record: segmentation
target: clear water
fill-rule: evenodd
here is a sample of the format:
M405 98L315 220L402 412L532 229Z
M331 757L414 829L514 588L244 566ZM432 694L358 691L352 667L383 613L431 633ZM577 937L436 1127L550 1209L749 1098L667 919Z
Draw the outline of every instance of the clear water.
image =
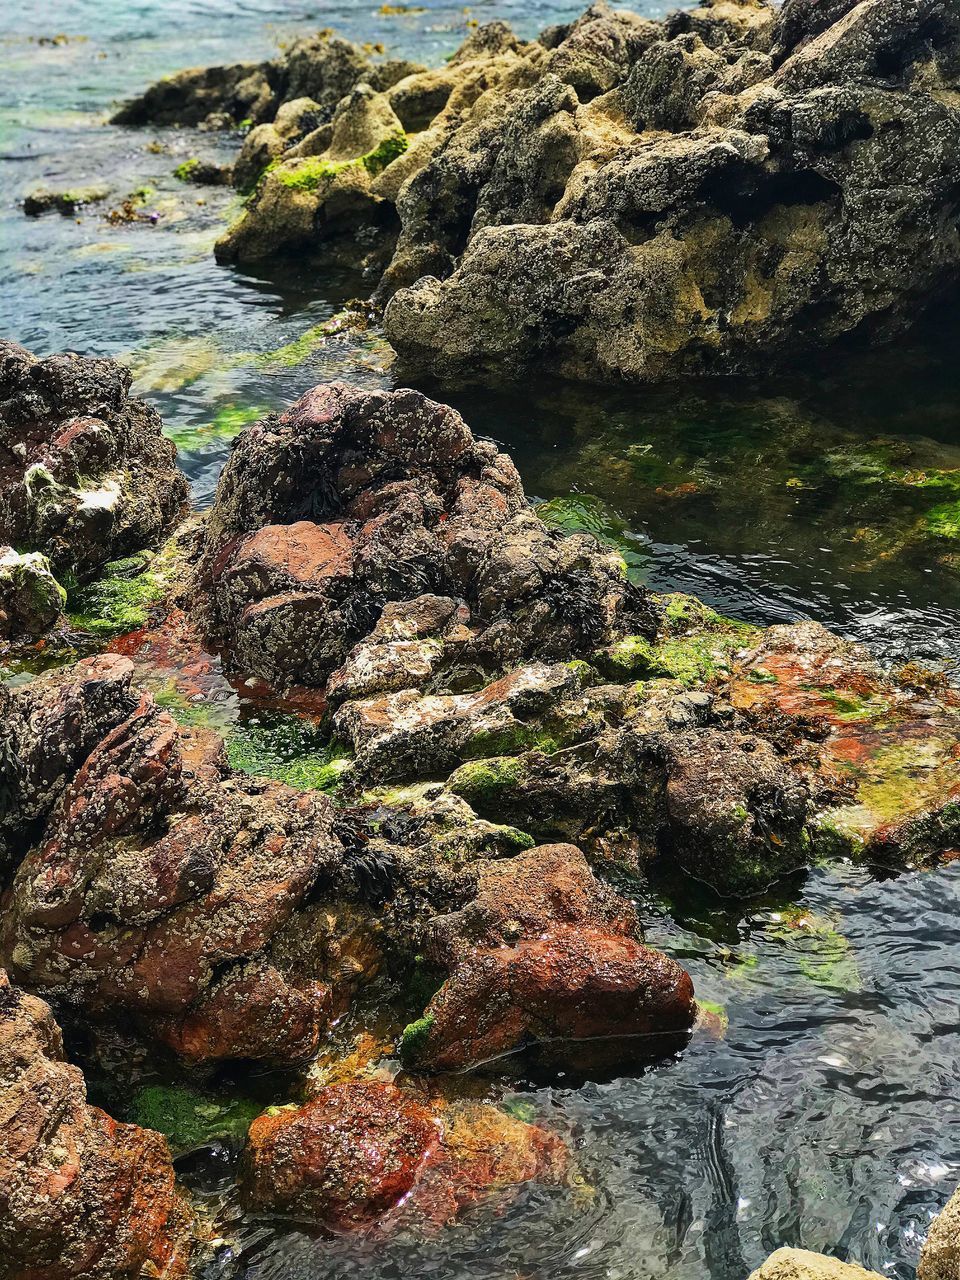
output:
M679 1278L739 1280L773 1248L786 1242L837 1253L906 1279L930 1219L960 1179L960 1119L955 1108L960 984L960 869L877 882L846 867L813 873L779 900L736 907L690 903L688 889L640 901L650 938L687 962L702 996L723 1006L730 1024L721 1038L700 1033L681 1056L635 1077L518 1084L541 1118L571 1139L585 1182L579 1190L528 1189L501 1212L481 1211L432 1239L323 1240L277 1226L223 1219L225 1246L210 1276L271 1280L361 1276ZM576 13L578 4L505 0L463 7L424 0L425 13L385 18L374 3L282 3L276 0L43 0L0 10L0 331L42 353L69 348L130 358L140 391L158 407L178 441L198 508L208 503L229 443L210 428L222 416L278 407L324 377L389 386L396 376L377 336L303 340L367 282L300 262L258 273L215 266L210 246L235 207L232 193L180 185L171 172L188 155L228 156L232 142L190 131L124 132L104 124L113 103L183 65L263 56L290 36L325 26L436 63L464 36L468 19L509 18L524 34ZM473 426L503 442L515 455L530 493L550 501L553 517L595 528L624 547L636 575L662 587L684 587L736 616L760 623L813 615L871 644L884 659L956 662L960 655L960 545L947 537L960 459L960 392L954 356L960 323L948 308L892 352L830 364L788 381L615 392L552 385L494 392L459 386L426 387L459 405ZM109 181L112 200L73 218L25 219L18 202L32 186ZM144 185L143 221L113 225L101 215ZM215 1186L213 1162L195 1177ZM37 43L60 32L87 39Z

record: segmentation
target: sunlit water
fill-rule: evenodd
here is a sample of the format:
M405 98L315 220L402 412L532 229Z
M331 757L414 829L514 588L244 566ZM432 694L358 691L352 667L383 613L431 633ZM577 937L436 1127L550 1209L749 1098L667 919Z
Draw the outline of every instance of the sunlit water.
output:
M650 937L688 964L701 996L721 1006L730 1022L723 1037L699 1034L682 1055L642 1074L600 1081L558 1080L518 1086L541 1120L566 1135L577 1152L584 1184L574 1189L529 1189L498 1214L481 1210L431 1239L323 1240L271 1224L229 1221L212 1276L275 1280L362 1276L593 1278L683 1277L740 1280L774 1247L786 1243L831 1251L907 1278L930 1219L960 1178L960 1120L955 1112L960 986L960 868L880 882L848 869L814 872L783 899L736 908L689 905L689 889L640 901ZM463 39L469 19L510 18L525 34L575 13L579 5L509 2L459 6L426 1L426 13L381 17L377 4L206 0L49 0L0 12L0 331L41 353L69 348L130 358L140 391L158 407L182 451L198 508L207 505L229 445L210 424L283 405L314 382L338 375L373 386L393 383L388 351L376 336L302 341L368 283L301 263L255 273L216 267L210 246L236 207L231 192L183 186L171 173L190 154L227 158L234 141L186 131L121 132L104 124L112 104L180 66L266 55L281 41L324 25L433 64ZM812 616L867 642L885 659L955 662L960 655L960 546L948 536L960 492L949 473L960 467L960 389L953 358L960 327L952 315L938 316L914 339L869 361L835 362L787 382L612 392L555 385L495 393L462 386L430 387L515 454L530 494L549 501L552 519L593 528L622 547L634 574L660 587L683 587L736 616L760 623ZM25 219L18 200L38 184L74 185L107 180L112 199L79 217ZM113 226L102 214L145 185L144 221ZM51 46L36 41L59 33L88 38ZM198 1184L215 1183L215 1165L201 1166Z

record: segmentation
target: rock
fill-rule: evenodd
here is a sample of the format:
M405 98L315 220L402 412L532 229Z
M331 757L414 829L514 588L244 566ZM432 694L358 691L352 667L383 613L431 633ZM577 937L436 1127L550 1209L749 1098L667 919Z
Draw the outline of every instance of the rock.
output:
M300 1109L277 1109L256 1119L250 1129L243 1185L245 1201L253 1210L291 1213L335 1231L351 1231L376 1226L382 1231L414 1222L441 1226L490 1194L528 1181L559 1182L566 1176L567 1152L562 1140L542 1129L510 1118L489 1105L465 1104L442 1108L419 1101L390 1083L350 1082L326 1087Z
M835 1258L805 1250L793 1248L781 1248L773 1253L751 1276L749 1280L879 1280L877 1273L869 1271L854 1263L845 1263Z
M54 209L66 216L74 215L81 207L105 200L110 196L110 188L104 184L90 184L88 185L56 190L44 187L33 190L24 199L23 206L25 214L35 216Z
M322 121L330 119L338 102L360 81L376 73L363 50L349 42L323 33L295 40L276 60L188 70L162 79L115 114L112 123L124 125L201 125L209 121L214 127L228 128L247 122L258 125L274 121L284 104L309 97L316 105ZM398 65L393 72L400 73L405 69Z
M162 435L160 417L142 401L129 397L131 373L111 360L66 354L39 359L12 342L0 342L0 539L15 547L46 556L54 575L88 582L105 563L159 543L185 509L187 481L175 468L175 447Z
M523 44L500 22L475 31L443 68L395 79L337 40L310 42L250 74L270 83L258 121L280 120L278 106L306 93L322 107L322 127L292 143L274 130L250 136L242 183L266 160L280 162L263 179L246 214L217 247L223 260L244 260L338 244L337 251L377 278L385 331L408 370L452 377L545 372L592 381L641 382L685 375L768 371L850 338L879 343L902 331L960 276L960 238L951 219L960 136L960 112L953 97L960 61L960 21L950 0L790 0L780 8L766 0L713 0L655 22L596 3L579 19ZM229 104L240 69L220 68L150 89L132 117L168 117L162 105L173 95L197 118L217 93ZM336 116L375 113L381 129L338 153L325 122Z
M40 553L19 554L11 547L0 547L0 639L9 640L36 638L46 633L60 620L66 603L67 593L53 577L48 559Z
M137 700L130 688L133 665L123 658L110 655L82 660L74 666L47 673L23 689L0 688L0 869L5 871L24 854L35 833L43 827L66 788L95 747L134 710Z
M217 243L216 254L220 261L251 261L278 253L295 251L343 233L356 238L360 223L375 229L390 207L377 192L379 175L408 147L406 135L385 94L377 94L367 84L359 84L339 102L331 124L295 135L304 126L303 111L292 122L284 115L298 103L288 104L278 112L276 124L261 126L248 140L252 153L241 157L241 179L256 186L243 215ZM254 167L268 151L273 162L255 174ZM314 123L323 118L318 109L313 110Z
M251 191L268 165L301 140L324 124L324 111L312 98L304 97L284 103L278 110L273 121L255 126L247 135L233 168L233 184L242 192Z
M922 1250L917 1270L918 1280L956 1280L960 1273L960 1192L956 1192L932 1224Z
M293 1060L311 1055L336 1006L334 979L346 983L348 966L322 930L301 921L300 954L291 955L283 931L322 876L336 880L342 857L329 802L317 793L300 793L280 784L230 773L221 738L207 730L179 730L145 693L134 711L95 746L60 799L43 832L18 869L5 922L4 950L11 970L38 990L69 997L100 1018L125 1017L191 1059L239 1057Z
M176 1190L169 1148L160 1134L131 1125L118 1124L98 1108L88 1105L81 1071L65 1061L61 1034L46 1003L16 988L0 970L0 1078L4 1084L0 1114L0 1251L3 1275L11 1280L119 1280L134 1275L160 1275L173 1280L187 1275L191 1250L191 1214Z
M430 1002L422 1018L405 1029L400 1052L406 1065L436 1070L455 1070L476 1066L528 1046L546 1043L550 1058L562 1061L566 1042L612 1035L626 1038L620 1049L625 1059L638 1054L628 1037L684 1033L694 1022L693 985L679 964L637 942L638 924L633 908L595 879L580 851L571 846L544 846L505 861L480 865L476 898L459 913L434 921L431 932L431 958L450 971L450 976Z
M278 419L266 419L240 436L218 486L197 580L197 613L210 641L225 650L231 666L280 690L296 686L322 687L329 676L337 702L351 689L376 694L404 687L392 660L409 660L412 671L441 668L479 688L503 667L528 655L566 659L624 631L651 630L654 625L644 593L625 580L622 560L585 534L565 538L528 511L516 469L492 444L476 441L459 415L414 391L368 392L336 383L315 388ZM393 646L384 612L394 601L427 611L414 645ZM440 595L451 601L450 610L430 622L430 600ZM346 733L371 738L352 712L343 712ZM475 703L451 704L451 713L462 720ZM384 727L395 712L384 710Z

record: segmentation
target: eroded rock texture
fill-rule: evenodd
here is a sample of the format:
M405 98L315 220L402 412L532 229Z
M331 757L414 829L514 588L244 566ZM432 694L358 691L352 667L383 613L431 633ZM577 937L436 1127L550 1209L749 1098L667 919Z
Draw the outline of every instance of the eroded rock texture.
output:
M88 1105L81 1071L65 1061L60 1031L47 1004L12 985L6 974L0 971L0 1276L7 1280L124 1280L143 1274L173 1280L186 1275L191 1251L191 1215L174 1186L174 1173L167 1142L160 1134L131 1125L118 1124L98 1108Z
M129 397L131 373L111 360L66 354L39 359L15 343L0 340L0 541L29 554L15 558L9 547L0 549L0 640L39 634L55 622L64 601L51 577L88 582L106 562L159 544L186 507L187 483L174 465L175 447L162 435L160 417L142 401Z
M761 0L715 0L657 23L595 3L578 20L523 43L501 22L482 27L439 71L370 64L335 40L288 57L314 65L308 99L306 80L275 68L224 68L188 73L155 86L122 119L197 122L211 108L264 121L246 140L236 173L253 195L246 212L217 248L221 258L244 260L338 243L379 278L386 333L408 367L460 376L535 368L593 381L642 381L684 374L764 370L847 338L883 340L903 329L929 299L955 284L960 266L956 174L960 149L960 16L951 0L790 0L780 8Z
M622 559L587 536L566 537L548 529L528 508L514 464L491 443L476 440L458 413L414 391L371 392L338 383L315 387L283 415L259 422L239 439L221 478L209 523L196 594L199 613L211 641L221 646L238 671L279 689L328 684L334 701L441 679L446 687L482 688L485 675L534 653L543 658L570 658L617 634L653 629L653 615L644 593L626 581ZM471 707L470 697L448 709L453 719ZM407 768L398 740L394 767Z
M938 1217L933 1222L922 1250L917 1270L918 1280L956 1280L960 1275L960 1192L956 1192L952 1197Z
M561 1183L567 1173L568 1151L560 1138L541 1128L513 1119L494 1107L475 1104L437 1105L388 1083L359 1081L325 1087L304 1106L259 1117L252 1125L246 1155L244 1200L252 1209L290 1212L338 1231L418 1225L443 1226L465 1209L526 1182Z

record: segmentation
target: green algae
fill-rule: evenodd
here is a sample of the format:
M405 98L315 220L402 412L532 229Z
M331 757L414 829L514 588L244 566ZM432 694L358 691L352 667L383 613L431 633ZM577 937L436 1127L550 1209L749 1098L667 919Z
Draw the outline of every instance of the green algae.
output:
M175 569L173 558L162 553L144 553L106 564L102 577L88 585L72 589L67 596L68 619L73 629L104 637L111 637L137 630L147 625L152 610L165 596Z
M484 806L495 802L504 790L516 787L522 782L526 769L521 758L507 756L467 762L454 771L448 782L449 789L472 804Z
M264 405L247 405L231 402L218 409L211 420L198 425L166 429L165 433L182 452L191 452L213 442L230 440L247 426L265 416L270 410Z
M435 1016L431 1013L427 1013L420 1018L408 1024L402 1031L398 1046L399 1056L402 1064L408 1068L416 1066L426 1046L432 1029L435 1023Z
M308 192L316 192L329 180L345 170L363 168L372 176L376 176L407 150L409 143L404 131L396 131L385 139L367 154L349 160L333 161L317 156L306 157L295 162L275 161L268 165L254 190L254 196L260 190L263 178L272 173L280 184L289 189Z
M352 766L352 755L339 744L330 742L309 722L297 716L276 714L259 719L240 722L228 732L226 744L227 756L231 767L246 774L271 778L301 790L335 792Z
M960 500L937 505L927 512L924 521L925 530L932 537L950 540L960 540Z
M174 177L183 182L189 182L200 165L200 160L196 157L191 157L180 164L174 169L173 173Z
M239 1144L243 1142L251 1123L263 1110L261 1105L245 1097L226 1097L201 1092L180 1085L152 1085L143 1088L133 1097L129 1119L135 1124L165 1134L174 1155L220 1140Z
M605 500L593 494L573 493L566 496L553 498L536 506L536 514L545 524L568 533L588 532L621 554L625 574L633 579L642 578L647 567L647 555L630 536L626 523Z
M519 722L500 729L480 731L471 738L462 750L467 760L507 756L530 750L537 750L549 755L557 752L561 746L556 737L537 728Z
M837 928L835 921L798 907L774 915L767 935L788 947L801 975L817 986L840 992L855 992L861 989L861 976L849 942Z

